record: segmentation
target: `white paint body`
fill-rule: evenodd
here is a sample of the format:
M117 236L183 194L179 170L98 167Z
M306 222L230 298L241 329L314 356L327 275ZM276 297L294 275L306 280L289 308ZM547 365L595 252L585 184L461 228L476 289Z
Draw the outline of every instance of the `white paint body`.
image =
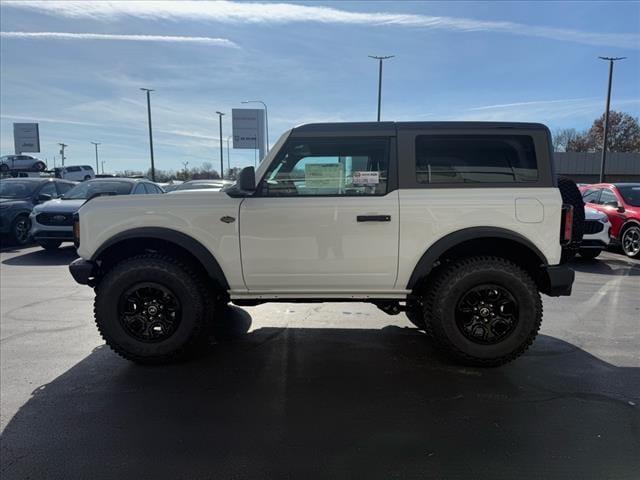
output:
M470 227L496 227L517 233L532 242L546 258L549 265L559 264L561 252L559 237L562 199L557 188L427 188L396 190L382 197L328 197L232 198L223 192L195 191L172 195L121 196L95 198L80 209L81 242L77 253L89 260L104 242L120 233L139 227L160 227L185 233L209 249L218 262L229 284L231 299L324 298L406 298L409 279L420 258L429 247L446 235ZM357 215L389 215L390 222L356 222ZM224 223L219 219L226 216L236 218L234 223Z

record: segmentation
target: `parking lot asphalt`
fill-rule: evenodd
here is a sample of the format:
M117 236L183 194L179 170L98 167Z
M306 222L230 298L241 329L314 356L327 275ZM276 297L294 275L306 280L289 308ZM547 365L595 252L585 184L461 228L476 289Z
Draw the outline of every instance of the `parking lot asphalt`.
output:
M441 357L403 315L388 316L369 304L273 304L233 311L226 329L226 340L211 346L207 356L187 363L160 367L140 367L121 359L104 346L92 321L92 289L73 283L66 266L75 256L72 247L51 253L32 247L0 252L1 323L0 327L1 476L4 480L21 478L182 478L186 479L273 478L640 478L640 263L607 252L597 261L573 261L577 276L572 297L544 298L545 316L540 336L525 356L499 369L460 368Z

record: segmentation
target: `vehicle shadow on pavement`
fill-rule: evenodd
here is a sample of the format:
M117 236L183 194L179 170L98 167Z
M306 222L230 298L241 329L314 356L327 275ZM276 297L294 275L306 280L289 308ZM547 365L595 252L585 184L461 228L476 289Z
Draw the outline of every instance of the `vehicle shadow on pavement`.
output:
M576 257L569 264L572 269L579 272L607 275L628 276L640 276L640 262L630 259L622 258L618 259L609 257L605 259L587 259Z
M105 347L96 348L88 357L48 384L37 388L9 423L2 436L2 478L203 478L491 478L630 478L640 470L640 369L615 367L562 340L542 335L524 357L502 368L480 369L454 366L434 352L423 334L414 329L391 326L380 329L261 328L232 341L215 344L207 356L187 363L161 367L141 367L122 360Z
M63 246L56 250L50 251L42 249L30 252L3 260L1 264L15 266L44 266L65 265L71 263L77 256L75 247L71 246Z

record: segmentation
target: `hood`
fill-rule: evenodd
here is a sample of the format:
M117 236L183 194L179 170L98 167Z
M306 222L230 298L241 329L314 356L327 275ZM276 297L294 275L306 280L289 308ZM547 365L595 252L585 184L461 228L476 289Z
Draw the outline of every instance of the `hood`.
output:
M8 198L0 198L0 208L4 209L7 208L25 208L30 210L33 205L29 198L16 199Z
M84 204L86 200L82 199L73 200L69 200L53 199L38 205L34 208L34 212L41 213L39 212L56 213L74 213Z

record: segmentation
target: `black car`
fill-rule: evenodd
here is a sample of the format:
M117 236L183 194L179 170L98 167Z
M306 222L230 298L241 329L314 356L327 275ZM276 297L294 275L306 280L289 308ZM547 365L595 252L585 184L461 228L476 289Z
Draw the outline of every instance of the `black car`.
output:
M51 178L11 178L0 180L0 234L9 235L13 242L19 245L27 244L30 225L29 216L34 206L40 203L59 197L74 186L75 182Z
M30 235L39 245L48 250L55 250L64 242L73 242L73 215L88 201L96 196L107 195L133 195L160 194L164 193L160 187L146 179L114 178L100 178L85 181L77 185L59 198L41 204L33 208L30 218Z

